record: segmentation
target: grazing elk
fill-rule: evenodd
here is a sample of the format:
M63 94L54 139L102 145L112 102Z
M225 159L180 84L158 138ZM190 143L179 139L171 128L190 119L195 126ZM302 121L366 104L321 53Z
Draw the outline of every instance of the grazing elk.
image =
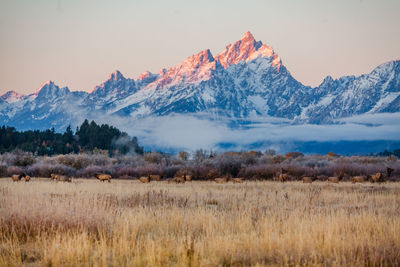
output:
M328 177L328 181L332 183L339 183L340 179L339 177Z
M243 178L232 178L233 183L243 183Z
M140 177L139 179L141 183L150 183L150 181L149 177Z
M27 183L30 179L30 176L29 176L24 173L19 173L21 174L15 174L11 176L11 177L14 183L15 182L21 181L22 178L24 178Z
M375 182L379 183L383 182L383 174L379 172L377 173L376 174L371 176L370 179L372 183L377 183Z
M193 176L188 174L185 174L184 177L185 177L185 181L189 181L188 182L192 180Z
M220 184L228 182L227 181L227 179L225 178L215 178L214 180L215 182Z
M362 183L366 181L367 179L367 177L365 176L354 176L352 179L352 183Z
M176 176L175 178L174 176L174 181L177 183L185 183L185 177L183 176Z
M95 174L95 177L102 182L107 181L110 183L111 181L111 175L107 174Z
M17 182L21 180L21 175L19 174L15 174L11 176L11 177L13 181L13 182Z
M148 177L150 180L151 181L160 181L161 180L161 176L159 175L155 175L149 174Z
M312 183L313 182L313 178L311 177L303 177L302 180L303 183Z

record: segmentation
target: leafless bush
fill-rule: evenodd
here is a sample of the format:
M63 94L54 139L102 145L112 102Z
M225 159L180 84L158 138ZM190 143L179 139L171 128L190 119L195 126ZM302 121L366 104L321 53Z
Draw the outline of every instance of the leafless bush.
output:
M11 176L15 174L21 174L23 173L23 169L21 167L15 166L10 166L7 168L7 172L8 176Z
M5 164L1 163L0 166L0 177L4 177L8 175L7 168L7 166Z
M25 152L20 150L13 150L15 151L11 152L4 153L3 157L3 161L9 166L20 166L22 167L32 165L35 161L36 160L33 154L29 152Z
M78 171L76 176L88 178L93 177L94 177L96 173L102 173L111 174L113 177L114 171L115 173L114 168L113 168L109 166L99 166L91 165L87 167Z
M35 165L30 166L26 169L26 173L31 176L38 177L50 177L51 173L72 176L76 174L76 169L72 168L72 167L61 164L48 164L41 162L37 163L33 164Z
M242 170L239 174L239 176L244 177L248 179L252 179L269 180L273 179L274 176L279 172L280 168L279 166L274 164L274 165L261 164L259 165L249 166Z
M163 158L163 155L161 153L152 151L154 152L148 153L147 152L144 156L144 160L150 163L156 164L160 164Z

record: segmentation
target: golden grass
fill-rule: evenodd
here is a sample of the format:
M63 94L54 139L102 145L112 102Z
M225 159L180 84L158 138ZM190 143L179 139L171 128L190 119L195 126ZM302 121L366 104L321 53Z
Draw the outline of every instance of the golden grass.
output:
M315 182L309 185L298 182L279 183L275 182L253 182L217 184L212 182L193 182L182 184L169 184L165 182L153 182L146 184L135 181L112 180L111 184L94 180L74 179L72 183L58 183L43 179L33 178L30 183L14 183L8 178L0 180L0 266L36 265L41 266L251 266L291 265L353 266L378 265L395 266L400 264L400 184L393 183L377 184L366 183L362 184Z

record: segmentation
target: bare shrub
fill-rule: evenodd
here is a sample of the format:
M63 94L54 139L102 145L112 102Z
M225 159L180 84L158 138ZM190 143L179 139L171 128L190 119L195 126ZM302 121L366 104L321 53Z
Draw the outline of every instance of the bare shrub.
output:
M38 163L33 164L35 165L30 166L26 169L26 173L34 177L50 177L51 173L72 176L76 174L76 169L72 168L72 167L61 164L55 164L53 165L45 163L40 162Z
M152 151L154 152L148 153L147 152L144 156L144 160L150 163L156 164L160 164L163 158L163 155L161 153Z
M91 165L87 167L78 171L77 172L77 176L82 177L88 178L93 177L98 173L104 173L113 175L114 171L114 169L107 166L99 166Z
M271 180L272 180L275 175L279 172L280 168L278 165L274 165L260 164L259 165L249 166L242 170L239 174L239 175L248 179Z
M25 152L21 150L17 149L12 152L4 153L3 157L3 161L9 166L13 166L12 165L24 167L27 166L32 165L35 161L36 160L33 154L29 152Z
M22 168L17 166L11 166L7 168L7 175L10 176L16 174L22 174L24 173Z
M4 177L8 175L7 168L8 167L4 164L0 164L0 177Z

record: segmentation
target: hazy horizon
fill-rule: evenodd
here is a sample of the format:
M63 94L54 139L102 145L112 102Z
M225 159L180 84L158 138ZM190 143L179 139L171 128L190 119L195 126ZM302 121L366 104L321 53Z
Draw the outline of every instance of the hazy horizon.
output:
M157 73L160 69L174 66L188 57L209 48L214 56L222 52L226 45L240 39L249 30L256 39L273 47L295 79L306 85L317 86L328 74L335 78L346 75L358 75L369 72L379 65L388 61L399 59L400 51L400 36L398 32L400 17L397 13L400 8L400 1L391 0L379 1L358 0L344 1L311 0L303 1L249 1L245 3L238 1L211 1L193 2L177 0L171 1L93 1L17 1L1 0L0 5L0 60L0 94L13 90L22 93L30 93L50 79L60 86L67 86L72 90L89 91L109 77L110 73L117 69L121 71L125 77L136 78L146 70Z

